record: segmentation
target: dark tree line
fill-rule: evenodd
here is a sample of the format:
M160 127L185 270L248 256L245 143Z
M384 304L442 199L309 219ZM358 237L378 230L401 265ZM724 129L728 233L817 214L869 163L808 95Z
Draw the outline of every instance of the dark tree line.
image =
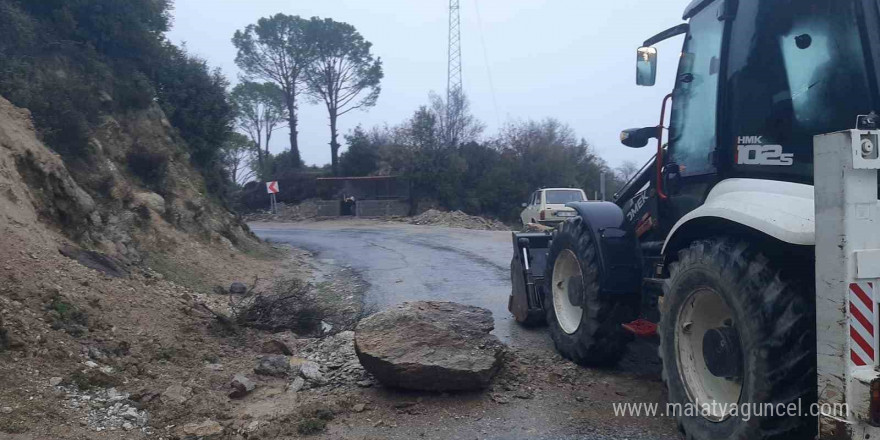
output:
M518 218L521 203L527 200L532 191L540 187L575 187L584 189L591 197L599 190L601 174L606 172L609 197L622 182L586 141L577 137L571 127L555 119L520 121L508 123L491 139L480 141L482 126L468 111L466 99L461 97L459 117L450 123L456 125L455 135L458 140L451 140L444 117L448 114L441 99L432 97L433 105L420 108L406 121L395 127L356 128L346 138L348 149L340 156L340 167L344 174L354 176L379 175L401 175L410 181L414 207L427 201L448 209L460 209L468 213L494 216L507 220Z
M144 109L157 102L186 142L192 163L205 175L209 190L221 196L228 187L224 167L223 147L232 132L233 109L227 98L227 80L204 61L171 44L165 37L170 24L171 0L0 0L0 93L16 105L31 110L37 126L46 143L70 161L88 162L90 134L103 115Z

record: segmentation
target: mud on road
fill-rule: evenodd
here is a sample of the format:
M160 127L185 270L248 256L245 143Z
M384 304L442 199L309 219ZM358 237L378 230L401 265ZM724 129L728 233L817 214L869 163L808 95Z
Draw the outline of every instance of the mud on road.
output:
M487 308L493 312L495 320L494 334L511 347L510 361L487 392L444 394L403 392L378 386L359 390L350 399L365 405L363 412L351 412L328 426L325 438L548 439L677 439L678 435L673 420L661 417L623 417L615 415L613 403L666 403L655 344L649 341L636 341L623 361L615 370L586 369L562 359L555 351L545 328L527 329L517 325L508 312L510 232L480 231L357 220L310 223L251 223L251 228L261 238L309 250L317 256L321 265L355 273L367 284L364 300L366 308L380 309L407 301L428 300L452 301Z

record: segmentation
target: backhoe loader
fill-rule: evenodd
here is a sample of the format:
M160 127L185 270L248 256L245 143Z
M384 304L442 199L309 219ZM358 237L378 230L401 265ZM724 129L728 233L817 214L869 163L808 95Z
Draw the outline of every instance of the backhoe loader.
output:
M656 155L610 202L578 202L567 204L578 213L549 232L513 233L510 310L523 325L547 324L556 348L564 357L585 366L612 365L624 355L626 344L635 336L658 338L663 380L673 409L693 405L698 411L672 413L688 439L863 439L880 437L880 375L877 370L880 245L877 144L880 101L880 1L871 0L694 0L684 11L682 23L647 39L636 52L636 83L641 86L655 86L657 71L657 43L675 38L684 40L672 90L661 104L659 124L620 133L624 146L642 149L655 140ZM743 405L753 405L752 417L742 417Z

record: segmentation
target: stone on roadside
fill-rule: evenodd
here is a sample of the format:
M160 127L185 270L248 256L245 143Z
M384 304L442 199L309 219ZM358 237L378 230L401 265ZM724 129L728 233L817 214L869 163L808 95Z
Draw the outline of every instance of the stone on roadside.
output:
M192 388L176 384L168 387L161 395L163 401L171 402L179 404L183 404L192 397L193 393Z
M233 378L230 384L232 390L229 394L229 397L235 399L244 397L256 388L256 384L251 380L242 374L236 374Z
M236 281L231 284L229 288L229 293L235 295L244 295L248 292L248 287L244 283Z
M305 380L301 377L296 377L288 386L287 391L293 393L294 393L298 392L304 388L305 384Z
M281 355L268 355L263 357L258 361L258 365L254 368L254 372L260 375L278 377L287 377L291 369L290 360L287 356Z
M413 302L403 304L391 309L377 313L361 321L357 327L355 337L355 347L357 355L364 368L380 382L388 386L409 389L435 391L480 389L487 387L501 365L504 346L494 335L488 333L495 327L492 313L486 309L447 302Z
M359 404L355 404L352 409L353 409L354 412L359 413L363 412L365 410L366 406L365 404L361 403Z
M324 381L323 375L321 374L320 367L317 363L310 361L306 361L300 365L300 373L303 378L316 382L320 383Z
M294 353L289 346L284 342L280 340L276 339L271 339L263 343L261 349L262 353L267 354L278 354L283 355L290 356Z
M53 377L49 379L49 382L50 386L56 386L60 385L63 380L63 378L59 377Z
M200 423L191 423L183 426L183 433L186 435L198 437L208 437L221 434L223 431L223 427L217 422L210 419Z

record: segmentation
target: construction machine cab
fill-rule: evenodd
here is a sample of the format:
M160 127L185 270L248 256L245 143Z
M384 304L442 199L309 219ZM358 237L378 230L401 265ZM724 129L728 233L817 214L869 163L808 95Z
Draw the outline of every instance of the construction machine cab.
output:
M713 187L727 179L754 179L769 181L783 192L790 192L788 183L810 185L813 181L812 136L856 127L857 118L878 108L878 58L880 42L878 3L874 0L792 2L787 0L694 0L682 16L689 22L670 28L646 40L637 50L636 83L642 86L653 86L658 68L656 43L684 34L684 43L670 99L669 120L661 120L659 127L623 131L620 138L626 147L643 147L652 131L665 141L657 142L657 160L652 170L651 189L658 197L657 211L652 213L657 227L653 240L665 239L678 221L705 204ZM639 187L619 192L622 206L638 195Z

